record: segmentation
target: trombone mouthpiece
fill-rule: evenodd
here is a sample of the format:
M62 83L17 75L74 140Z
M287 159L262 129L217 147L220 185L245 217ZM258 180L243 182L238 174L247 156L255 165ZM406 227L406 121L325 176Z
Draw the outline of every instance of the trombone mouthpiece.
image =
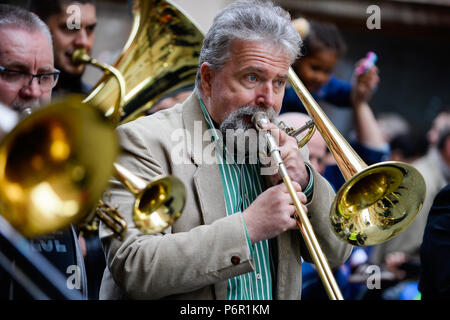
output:
M264 112L258 112L254 114L252 118L252 122L256 128L256 129L261 130L262 128L263 130L262 125L270 123L270 121L268 115Z

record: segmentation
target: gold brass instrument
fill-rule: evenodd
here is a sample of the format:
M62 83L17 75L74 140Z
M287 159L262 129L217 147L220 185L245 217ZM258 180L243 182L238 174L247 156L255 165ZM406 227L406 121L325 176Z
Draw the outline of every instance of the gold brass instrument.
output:
M134 0L132 8L133 18L132 27L129 37L120 55L111 68L92 59L83 52L75 51L72 60L77 63L88 63L107 71L90 93L85 101L101 108L107 117L114 115L114 120L120 119L121 123L131 121L145 114L155 103L168 94L186 86L194 85L203 38L203 34L187 15L174 5L167 1L155 0ZM111 73L115 77L110 77Z
M180 216L186 200L186 192L184 184L177 178L173 176L158 176L148 183L135 175L130 171L118 163L114 163L115 176L119 179L136 198L133 207L133 220L137 228L144 233L149 234L155 234L161 232L173 224ZM127 224L116 207L111 206L107 201L100 200L96 208L96 216L111 229L116 237L122 240L125 232L127 229Z
M97 218L103 221L114 233L118 238L122 238L127 228L126 222L117 210L99 199L113 172L119 179L136 197L133 219L136 225L142 232L150 234L161 232L173 223L181 214L186 198L185 186L174 176L158 177L147 183L122 166L114 162L119 150L117 138L113 124L101 114L100 110L82 102L80 97L73 95L36 111L19 123L0 143L0 212L10 224L26 237L32 237L47 234L74 224L89 230L90 224ZM100 154L101 162L97 161Z
M65 227L72 223L79 223L89 219L90 213L107 184L113 169L113 162L117 155L118 147L116 135L110 122L105 119L98 110L81 103L80 99L70 97L62 101L58 102L36 111L20 122L0 143L0 213L20 232L27 237L46 234ZM97 161L100 154L103 161Z
M287 127L283 124L278 126L296 139L300 148L311 138L315 127L319 130L342 173L346 181L337 193L330 210L330 222L333 231L339 239L353 245L364 246L379 244L395 237L408 227L420 211L424 201L426 189L423 177L415 168L408 164L394 161L389 161L367 166L338 131L316 102L291 67L289 73L289 81L313 120L314 126L310 123L297 130ZM297 213L295 217L302 234L326 291L332 301L344 299L305 212L297 196L280 154L278 147L271 133L266 130L265 135L268 144L268 151L278 166L279 173L287 187L296 208ZM270 121L266 113L256 113L252 120L255 126L259 131L262 123ZM305 138L299 140L298 135L309 127L310 129Z
M117 103L114 107L108 110L105 114L106 117L110 117L114 123L118 123L121 118L121 111L120 107L124 105L124 99L126 91L126 84L125 80L119 70L118 70L112 66L102 63L95 59L89 56L84 48L75 50L72 57L73 62L77 64L90 64L95 66L99 68L104 71L106 77L108 75L113 75L117 81L119 88L119 95ZM91 95L83 100L84 103L88 103L92 100L95 95L91 94ZM96 93L96 89L92 92Z
M149 183L132 174L129 170L115 162L114 166L116 171L116 175L121 181L136 197L133 210L133 219L138 229L147 234L154 234L162 231L173 224L176 219L181 215L186 199L186 190L184 184L177 178L173 176L162 176L156 177Z
M337 193L331 209L330 220L333 230L339 239L358 246L370 246L384 242L396 236L409 226L421 210L425 197L426 187L422 175L412 166L403 162L389 161L367 166L338 131L316 102L292 69L289 69L289 81L296 92L326 143L346 181Z
M413 167L406 163L390 161L367 166L344 139L316 102L292 69L289 68L289 81L321 134L335 159L346 181L337 193L330 211L330 221L333 231L340 240L359 246L368 246L382 243L396 236L408 227L420 211L424 202L426 187L422 175ZM274 140L270 133L266 132L266 136L270 153L278 165L279 173L287 187L297 209L296 220L329 297L333 300L344 300L326 259L315 236L311 225L294 190ZM295 137L301 148L313 134L313 129L308 132L306 139L299 140L297 136L304 128L298 130L288 129L287 133ZM264 114L259 114L252 120L258 129L260 123L269 120Z
M176 177L160 177L146 184L141 181L138 188L132 184L138 180L135 175L115 163L117 138L103 127L108 123L97 119L71 98L47 107L22 123L5 140L0 147L1 166L0 181L0 210L14 227L28 237L48 233L73 223L87 227L97 216L121 238L128 226L116 209L101 200L97 202L112 171L136 196L134 219L136 226L146 233L160 232L179 216L185 201L184 187ZM84 50L77 50L71 58L78 63L88 63L105 71L104 76L82 102L91 107L93 115L98 110L115 125L132 120L142 115L164 96L195 82L198 60L203 38L202 33L180 9L166 1L153 0L149 1L135 0L133 4L133 20L131 33L119 57L112 67L89 57ZM23 158L19 145L23 145L24 141L34 147L26 153L32 158ZM93 160L99 153L102 157L101 164ZM53 155L47 148L56 149L60 154ZM63 138L54 137L55 132L60 132ZM53 129L54 123L58 123L58 130ZM84 147L78 140L87 141ZM89 212L97 204L97 209ZM65 160L58 157L67 156ZM9 159L15 159L15 164Z

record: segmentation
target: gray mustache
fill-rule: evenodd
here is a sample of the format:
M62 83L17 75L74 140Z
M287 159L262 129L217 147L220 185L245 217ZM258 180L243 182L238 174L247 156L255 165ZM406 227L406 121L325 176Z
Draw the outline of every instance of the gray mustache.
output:
M229 114L229 115L222 123L219 128L219 129L225 137L227 130L239 130L237 129L247 130L254 127L254 126L251 120L254 114L258 112L265 112L270 120L270 121L275 123L277 115L273 108L265 108L253 106L244 106Z

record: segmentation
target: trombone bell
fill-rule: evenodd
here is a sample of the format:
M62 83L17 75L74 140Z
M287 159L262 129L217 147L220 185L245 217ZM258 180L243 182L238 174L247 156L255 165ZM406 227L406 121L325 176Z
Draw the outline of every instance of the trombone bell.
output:
M114 163L116 175L123 184L136 198L133 210L133 220L137 228L142 232L148 234L155 234L161 232L165 229L173 224L180 216L186 201L186 188L182 181L174 176L169 175L165 176L158 176L148 183L135 175L129 170L118 163Z
M419 172L409 164L392 161L388 161L369 166L344 184L338 192L333 202L330 215L330 220L334 233L341 239L351 244L359 246L372 246L390 240L399 234L411 224L422 207L425 196L425 188L423 178Z
M326 143L346 181L337 194L332 205L330 213L330 221L332 229L338 238L353 245L366 246L378 244L391 239L407 228L421 210L425 197L426 188L424 179L417 169L406 163L390 161L367 166L342 136L308 91L292 69L289 68L289 81Z
M173 224L180 216L185 203L186 194L184 186L178 179L172 176L167 176L154 179L138 196L135 202L133 219L138 229L147 234L154 234L162 231Z

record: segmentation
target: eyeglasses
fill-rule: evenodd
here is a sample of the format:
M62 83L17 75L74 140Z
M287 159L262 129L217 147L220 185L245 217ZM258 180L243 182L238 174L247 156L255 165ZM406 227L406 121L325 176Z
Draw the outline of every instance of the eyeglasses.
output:
M20 88L31 85L34 78L37 78L39 84L42 91L48 91L52 89L56 84L59 77L60 71L56 69L54 72L38 74L32 74L25 72L14 70L8 69L0 66L0 78L7 82Z

